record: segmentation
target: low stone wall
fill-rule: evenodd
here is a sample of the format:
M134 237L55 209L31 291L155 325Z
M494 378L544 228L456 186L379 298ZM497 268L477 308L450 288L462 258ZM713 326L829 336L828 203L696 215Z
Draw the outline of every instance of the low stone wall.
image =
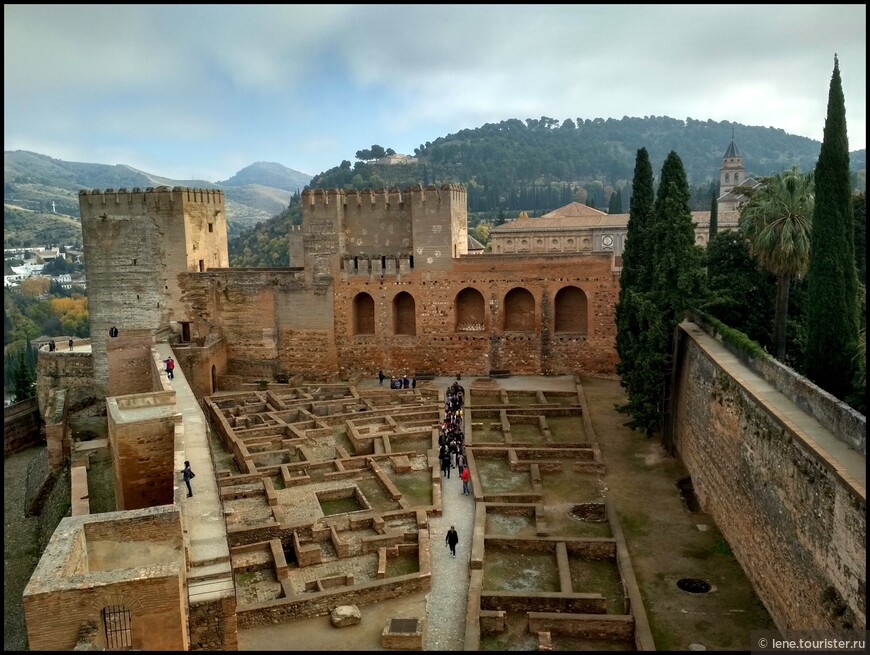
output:
M304 598L296 597L290 599L284 598L245 606L237 607L238 629L246 629L318 616L326 615L336 606L348 604L363 606L428 590L431 586L431 574L413 574L367 583L359 583L342 590L334 589L306 594Z
M41 442L43 438L41 431L42 427L42 422L40 414L38 401L35 397L4 408L4 455L8 455Z

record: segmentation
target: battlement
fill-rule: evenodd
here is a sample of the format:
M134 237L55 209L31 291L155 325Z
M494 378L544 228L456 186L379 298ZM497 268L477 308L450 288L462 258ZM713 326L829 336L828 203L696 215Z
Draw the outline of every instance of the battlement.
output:
M466 204L466 190L463 185L446 183L437 188L433 183L424 188L421 184L406 187L403 192L396 187L389 189L380 188L376 189L368 188L359 190L355 189L304 189L301 194L303 204L307 203L311 207L334 205L338 203L346 209L351 207L379 209L394 207L403 208L406 204L423 205L430 203L441 203Z
M167 205L171 208L176 202L181 205L194 204L212 205L218 208L223 208L225 201L224 192L219 189L191 188L178 186L171 188L167 186L157 186L144 189L137 187L131 189L121 188L117 190L110 188L104 190L96 189L79 191L79 202L81 207L93 209L115 207L122 213L138 211L144 211L149 208L157 208Z

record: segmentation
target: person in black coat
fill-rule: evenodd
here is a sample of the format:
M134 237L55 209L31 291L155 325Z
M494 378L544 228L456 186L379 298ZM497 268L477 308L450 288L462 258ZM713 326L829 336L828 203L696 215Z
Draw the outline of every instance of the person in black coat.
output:
M459 538L454 526L451 526L446 536L446 542L451 551L453 559L456 557L456 545L458 544Z

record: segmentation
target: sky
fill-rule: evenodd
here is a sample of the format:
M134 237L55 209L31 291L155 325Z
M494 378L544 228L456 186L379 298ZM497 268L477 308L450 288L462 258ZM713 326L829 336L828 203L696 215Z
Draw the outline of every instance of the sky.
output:
M67 161L125 165L174 180L224 181L253 162L275 162L309 175L320 174L376 144L409 155L426 143L459 131L514 118L588 119L656 116L721 121L776 128L822 142L835 54L843 81L849 151L866 148L866 5L362 5L8 5L4 5L4 150L27 150Z

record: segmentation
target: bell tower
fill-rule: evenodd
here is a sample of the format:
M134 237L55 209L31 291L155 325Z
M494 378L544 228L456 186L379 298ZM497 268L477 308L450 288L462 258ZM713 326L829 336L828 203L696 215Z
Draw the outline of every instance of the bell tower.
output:
M732 127L732 139L723 157L722 167L720 168L719 195L720 198L732 191L735 187L744 182L746 178L742 155L736 145Z

